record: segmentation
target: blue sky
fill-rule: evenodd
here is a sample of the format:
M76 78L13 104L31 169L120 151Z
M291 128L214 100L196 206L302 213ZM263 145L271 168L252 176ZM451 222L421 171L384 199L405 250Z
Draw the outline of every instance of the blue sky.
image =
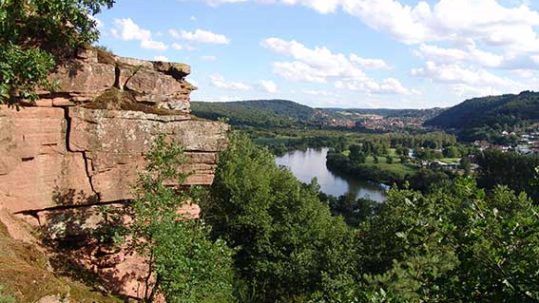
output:
M114 7L97 16L102 34L99 44L106 46L119 55L154 60L164 60L191 64L193 72L188 79L200 88L192 96L193 100L217 101L277 98L288 99L315 107L357 107L422 108L453 105L471 97L507 93L517 93L523 90L539 90L539 3L519 0L440 0L434 1L390 0L118 0Z

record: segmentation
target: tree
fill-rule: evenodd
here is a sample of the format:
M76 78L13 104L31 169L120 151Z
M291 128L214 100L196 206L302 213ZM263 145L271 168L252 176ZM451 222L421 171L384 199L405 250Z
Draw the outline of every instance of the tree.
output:
M99 35L96 22L92 16L100 12L103 6L111 8L115 0L42 0L38 1L24 0L5 0L0 2L0 103L18 105L21 100L33 100L37 99L36 87L48 86L47 77L57 63L72 56L77 48L91 43L97 40Z
M456 146L452 145L448 147L446 147L443 151L443 156L447 158L459 158L461 155L459 150Z
M224 238L237 252L235 259L235 268L242 287L236 291L243 294L247 292L252 294L249 302L307 302L311 300L315 302L349 302L350 290L355 290L354 277L359 273L355 265L355 238L352 230L339 218L332 217L328 207L319 201L317 184L305 185L299 182L290 171L275 164L273 156L265 149L260 148L243 135L233 134L228 150L221 154L214 183L211 189L211 198L209 205L202 206L204 218L213 226L213 233L216 238Z
M187 218L179 212L180 208L193 200L194 196L169 184L182 184L187 176L178 169L186 162L181 147L171 143L166 143L162 136L157 138L152 149L145 155L148 162L145 172L140 174L135 191L135 199L132 205L132 222L127 230L128 244L138 252L148 258L149 273L155 273L155 280L152 287L147 287L145 298L148 302L152 302L157 292L161 292L165 297L167 302L232 302L232 253L223 240L210 241L210 228L201 221Z
M359 255L366 275L362 285L366 296L371 296L381 289L397 302L537 302L539 298L539 249L539 209L523 194L518 195L504 187L496 187L490 196L478 188L472 178L464 178L442 187L428 195L406 190L392 190L386 202L376 215L361 226Z
M464 170L466 175L469 175L471 171L471 162L469 158L470 157L465 156L460 159L459 166L462 170Z
M393 158L391 156L387 156L386 159L386 163L389 164L393 164Z
M478 184L488 189L492 189L499 185L506 185L513 190L520 192L526 192L537 204L539 201L539 185L537 181L538 174L535 169L539 164L539 155L521 155L513 152L505 153L495 150L486 150L476 155L475 160L479 167L478 172Z
M349 158L351 161L358 162L362 156L362 148L360 145L354 144L349 147L350 154L349 152Z

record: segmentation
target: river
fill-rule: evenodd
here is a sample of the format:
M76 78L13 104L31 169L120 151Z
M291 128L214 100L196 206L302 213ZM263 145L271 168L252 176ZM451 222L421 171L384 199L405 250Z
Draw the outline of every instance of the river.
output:
M308 149L305 151L296 151L290 152L276 159L276 164L288 167L299 180L306 183L310 183L312 179L316 177L322 192L337 197L346 194L355 194L356 198L368 198L382 203L385 199L385 191L383 186L374 183L345 176L339 176L329 171L326 166L326 156L328 152L328 148L320 149Z

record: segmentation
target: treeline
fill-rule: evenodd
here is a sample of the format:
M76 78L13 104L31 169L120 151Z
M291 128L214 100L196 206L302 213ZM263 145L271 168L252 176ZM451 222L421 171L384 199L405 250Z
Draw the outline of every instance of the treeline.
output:
M505 185L517 192L526 192L535 202L539 202L539 155L522 155L512 152L504 153L497 150L487 150L477 154L475 161L479 165L478 174L478 181L479 185L488 189L492 189L498 185Z
M458 147L457 154L469 154L470 150L466 147L458 144L455 136L453 135L441 132L436 132L421 134L399 134L395 133L385 134L364 134L326 130L309 130L287 129L263 130L243 129L256 143L268 147L275 155L280 155L287 151L302 150L309 148L329 147L337 152L341 152L349 149L351 145L360 145L366 154L381 155L387 154L388 148L394 148L410 150L425 150L429 151L438 150L444 150L450 147Z

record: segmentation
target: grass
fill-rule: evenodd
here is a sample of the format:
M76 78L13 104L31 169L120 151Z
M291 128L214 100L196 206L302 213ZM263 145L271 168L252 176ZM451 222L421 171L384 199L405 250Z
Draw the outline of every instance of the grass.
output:
M440 161L448 164L460 164L460 162L461 158L443 158L441 159L440 160Z
M3 287L3 296L8 295L14 297L16 301L21 303L30 302L35 302L46 296L53 295L61 297L68 297L74 302L88 303L92 302L113 303L118 303L122 301L114 297L103 294L81 283L64 277L58 276L48 270L48 257L34 246L17 241L13 239L8 235L6 227L0 222L0 283Z
M418 170L414 165L406 164L402 164L394 149L389 149L388 151L388 155L385 155L378 156L378 163L375 163L373 156L368 156L364 164L363 165L390 172L394 173L403 178L407 175L413 174ZM392 159L392 163L387 163L387 156L389 155ZM347 150L343 152L343 155L348 156L350 152Z

